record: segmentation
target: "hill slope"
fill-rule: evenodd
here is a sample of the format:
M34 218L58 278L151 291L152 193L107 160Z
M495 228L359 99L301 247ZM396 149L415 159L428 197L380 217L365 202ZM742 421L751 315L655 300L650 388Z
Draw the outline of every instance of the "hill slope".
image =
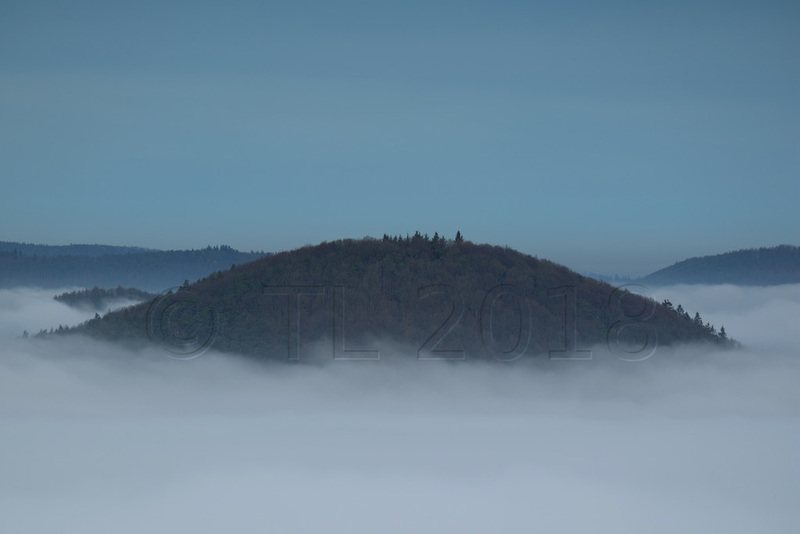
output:
M191 355L213 344L216 349L275 359L303 359L318 351L336 358L374 358L378 354L353 350L386 350L395 342L417 350L420 358L445 359L514 359L524 354L548 354L570 358L586 357L580 350L602 342L623 358L634 359L646 355L658 345L695 341L717 342L717 335L668 307L577 274L563 266L501 247L449 242L416 235L412 238L344 240L277 254L211 276L154 301L115 312L70 330L112 340L140 343L159 342L177 354Z
M693 284L728 284L761 286L800 283L800 246L781 245L776 247L740 250L717 255L691 258L650 274L640 280L642 283L654 285Z

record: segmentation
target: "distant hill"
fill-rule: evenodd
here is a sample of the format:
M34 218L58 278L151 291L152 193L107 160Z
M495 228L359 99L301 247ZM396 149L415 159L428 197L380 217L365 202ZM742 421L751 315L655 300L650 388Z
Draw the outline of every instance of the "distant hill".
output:
M281 253L213 274L174 293L90 321L68 332L79 332L109 340L139 343L160 342L184 355L212 344L216 349L272 359L301 359L315 347L337 358L370 358L376 353L351 351L387 349L382 343L395 343L418 349L420 358L513 359L524 354L552 354L580 358L580 350L601 343L629 360L662 345L691 341L715 343L721 341L713 328L670 307L576 273L563 266L506 248L418 235L412 237L334 241Z
M673 265L650 274L640 280L643 284L658 285L689 284L727 284L761 286L800 283L800 246L781 245L777 247L740 250L717 255L692 258L678 262Z
M227 246L209 247L198 250L164 251L154 250L123 252L129 247L108 247L101 245L73 245L66 247L72 254L52 255L53 250L62 248L33 245L16 247L6 243L4 247L12 249L0 251L0 288L27 286L47 288L78 287L111 287L124 286L159 292L167 288L180 285L186 280L194 281L216 271L258 259L267 254L241 252ZM113 249L113 253L96 255L100 250ZM45 254L29 253L25 250L46 252Z

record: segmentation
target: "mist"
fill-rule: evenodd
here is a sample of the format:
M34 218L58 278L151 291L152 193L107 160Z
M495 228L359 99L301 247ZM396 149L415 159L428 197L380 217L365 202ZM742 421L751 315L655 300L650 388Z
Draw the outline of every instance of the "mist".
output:
M603 356L599 346L593 361L439 362L387 359L369 362L331 361L324 365L262 364L212 350L191 361L177 361L158 349L133 352L83 337L16 339L26 317L77 323L84 319L52 304L52 292L11 291L0 295L3 341L0 360L0 531L7 532L449 532L797 532L800 520L796 504L800 495L800 392L796 317L800 316L800 286L757 288L678 286L653 291L726 330L747 347L741 351L714 351L706 347L659 347L651 358L637 363Z

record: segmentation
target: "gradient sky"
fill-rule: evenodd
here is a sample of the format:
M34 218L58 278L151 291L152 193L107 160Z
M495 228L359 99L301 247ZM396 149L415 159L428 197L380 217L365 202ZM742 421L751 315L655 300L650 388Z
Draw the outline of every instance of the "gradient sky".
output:
M672 2L649 6L642 2L367 2L304 1L282 2L69 2L4 0L0 12L0 240L54 244L97 243L165 248L195 248L224 243L244 250L283 250L344 237L437 231L452 238L457 229L472 241L506 245L586 271L640 275L689 257L743 248L800 243L800 8L796 2Z

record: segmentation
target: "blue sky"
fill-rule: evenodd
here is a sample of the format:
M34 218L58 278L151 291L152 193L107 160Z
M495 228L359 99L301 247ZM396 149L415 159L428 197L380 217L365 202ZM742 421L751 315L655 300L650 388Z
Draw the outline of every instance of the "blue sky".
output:
M691 256L800 241L800 7L794 2L673 2L651 5L641 2L232 2L23 2L5 0L0 13L0 239L51 244L98 243L166 248L194 248L225 243L244 250L283 250L336 238L437 231L451 237L459 230L470 240L510 246L585 271L640 275Z

